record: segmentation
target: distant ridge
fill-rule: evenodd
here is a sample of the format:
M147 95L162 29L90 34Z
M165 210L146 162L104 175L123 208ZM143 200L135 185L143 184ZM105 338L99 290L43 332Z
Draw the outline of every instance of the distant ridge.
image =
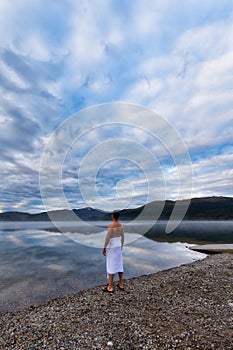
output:
M67 221L67 219L71 210L64 209L60 210L56 210L49 212L45 212L34 214L27 213L23 212L14 212L16 211L0 213L0 221L50 221L50 219L49 215L51 214L53 218L59 221ZM81 219L85 221L86 220L99 220L106 215L106 212L88 207L87 208L75 209L72 210L74 214L78 216Z
M184 219L187 220L233 220L233 198L229 197L213 197L192 198ZM57 221L66 221L70 211L68 210L54 210L56 211L37 213L39 214L33 214L22 212L13 211L9 212L0 213L0 221L50 221L49 214L50 212ZM111 214L104 211L87 207L88 208L77 209L73 209L73 213L81 219L85 221L100 220L111 220ZM187 204L187 200L174 201L168 200L165 204L159 219L162 220L168 220L175 205L182 207ZM146 206L142 206L134 209L125 209L121 211L121 220L131 220L137 217L144 208ZM154 214L164 203L161 201L154 201L146 205L147 213L146 220L154 219Z

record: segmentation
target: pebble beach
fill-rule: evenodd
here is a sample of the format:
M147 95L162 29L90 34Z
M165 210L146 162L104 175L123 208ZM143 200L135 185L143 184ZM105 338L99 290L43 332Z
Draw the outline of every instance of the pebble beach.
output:
M119 290L115 281L115 292L111 294L103 291L103 286L99 286L74 294L51 300L39 306L35 306L15 312L8 312L0 316L0 349L60 349L123 349L225 349L233 350L233 254L216 254L195 262L152 274L125 280L124 291Z

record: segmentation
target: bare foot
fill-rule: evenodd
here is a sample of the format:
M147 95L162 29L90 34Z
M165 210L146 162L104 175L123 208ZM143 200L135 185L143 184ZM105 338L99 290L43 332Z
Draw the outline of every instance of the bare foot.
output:
M118 286L120 290L124 290L124 287L122 283L119 283Z
M114 290L114 288L109 286L107 286L107 290L110 292L113 292Z

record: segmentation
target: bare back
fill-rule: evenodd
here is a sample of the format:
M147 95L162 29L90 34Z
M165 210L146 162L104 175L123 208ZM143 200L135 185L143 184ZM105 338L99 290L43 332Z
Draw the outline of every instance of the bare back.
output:
M108 230L105 241L104 248L106 248L107 247L109 242L110 242L110 239L115 238L121 238L121 246L123 246L124 242L124 229L122 225L121 225L119 221L115 221L108 225Z
M121 237L123 233L123 226L121 225L119 226L112 227L110 228L109 226L110 236L112 238Z

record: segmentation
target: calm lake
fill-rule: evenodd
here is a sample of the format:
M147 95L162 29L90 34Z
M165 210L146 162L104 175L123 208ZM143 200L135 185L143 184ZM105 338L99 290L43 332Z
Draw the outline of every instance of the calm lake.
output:
M105 258L102 254L101 249L106 233L107 222L100 222L92 223L88 226L74 225L63 223L65 233L61 233L48 222L0 222L0 313L10 310L15 310L27 307L32 304L38 304L55 297L69 294L106 283ZM126 227L125 231L126 242L123 251L125 278L129 278L152 273L204 258L206 255L192 251L186 248L192 244L176 242L172 243L154 241L134 232ZM193 229L193 222L188 222L185 227L188 231L187 225ZM204 226L199 223L199 229ZM214 227L209 225L211 231Z

